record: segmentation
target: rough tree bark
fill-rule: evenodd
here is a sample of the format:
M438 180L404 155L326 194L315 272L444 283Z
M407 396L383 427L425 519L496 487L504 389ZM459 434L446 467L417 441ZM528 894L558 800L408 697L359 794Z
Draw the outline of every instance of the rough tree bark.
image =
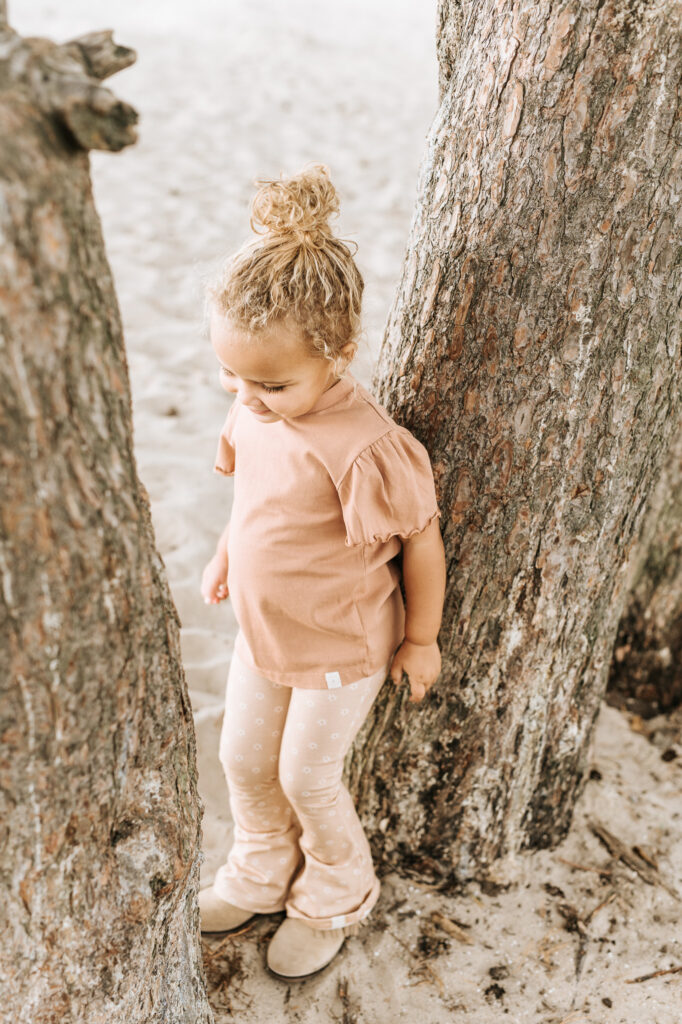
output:
M644 514L680 417L680 238L682 158L679 105L682 53L680 0L441 0L439 42L442 100L430 132L403 272L380 355L374 389L396 417L414 431L430 451L438 485L449 572L441 645L445 661L441 680L422 707L405 706L405 692L385 688L358 742L347 774L379 860L445 886L473 876L502 881L513 877L515 854L524 847L554 845L566 832L584 773L588 743L605 685L631 563L637 557Z
M648 718L673 709L682 703L682 423L680 421L654 494L649 504L641 534L640 557L633 565L627 607L619 625L609 677L608 702Z
M22 39L4 24L0 7L0 621L0 969L4 1019L29 1024L212 1022L204 990L197 911L201 805L197 794L193 721L180 659L177 619L153 536L147 496L137 476L132 447L130 394L118 307L91 192L87 149L120 149L134 141L135 112L102 87L99 80L132 63L135 53L112 43L111 33L96 33L59 47L44 39Z

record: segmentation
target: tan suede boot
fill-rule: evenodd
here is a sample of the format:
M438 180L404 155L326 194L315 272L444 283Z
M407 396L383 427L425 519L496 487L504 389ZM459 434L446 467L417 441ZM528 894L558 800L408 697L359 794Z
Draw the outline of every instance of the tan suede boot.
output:
M213 933L233 931L256 916L253 911L239 908L224 900L217 895L212 886L200 891L198 898L202 933Z
M313 929L301 920L296 918L286 918L273 937L267 950L267 965L272 974L287 980L294 980L307 977L326 967L340 950L347 935L357 933L358 925L329 930Z

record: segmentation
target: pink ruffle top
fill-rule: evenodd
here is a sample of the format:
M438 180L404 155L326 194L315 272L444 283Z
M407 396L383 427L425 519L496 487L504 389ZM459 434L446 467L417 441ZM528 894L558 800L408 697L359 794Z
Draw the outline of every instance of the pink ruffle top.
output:
M371 675L388 662L404 637L404 612L397 561L402 541L423 530L439 513L427 450L405 428L399 427L366 389L348 375L324 392L310 412L294 419L264 423L235 399L220 435L214 470L234 478L234 496L228 543L228 588L240 630L237 642L238 654L257 671L275 683L311 689L332 689Z

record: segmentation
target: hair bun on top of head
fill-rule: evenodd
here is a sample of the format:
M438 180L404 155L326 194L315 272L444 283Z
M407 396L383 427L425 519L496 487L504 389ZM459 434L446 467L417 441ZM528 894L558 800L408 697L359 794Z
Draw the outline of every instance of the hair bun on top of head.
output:
M327 167L321 164L309 164L299 174L287 178L283 176L278 180L257 181L258 189L252 203L251 228L257 233L268 233L272 235L292 235L298 242L312 241L321 235L331 236L328 220L339 212L339 203L336 191L330 179Z

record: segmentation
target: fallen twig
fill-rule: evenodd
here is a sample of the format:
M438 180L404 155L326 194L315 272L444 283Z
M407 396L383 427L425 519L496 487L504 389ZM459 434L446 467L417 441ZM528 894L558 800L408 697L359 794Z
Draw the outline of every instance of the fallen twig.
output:
M633 848L633 852L652 867L656 870L658 870L658 865L653 854L645 847L636 844Z
M578 1010L574 1010L567 1016L557 1023L560 1024L569 1024L569 1022L576 1022L576 1018L582 1016L582 1011Z
M568 940L556 941L564 932L558 928L554 926L538 940L531 940L521 949L520 954L525 960L532 957L542 963L545 968L551 966L551 955L568 944Z
M566 930L570 932L572 931L578 933L578 942L575 955L575 978L579 979L582 969L589 939L585 921L580 916L576 908L568 903L561 903L557 905L557 909L564 919Z
M343 1010L343 1015L341 1024L357 1024L357 1019L352 1011L348 994L348 978L339 978L337 993L341 1002Z
M472 944L473 940L464 930L465 925L461 925L444 916L443 914L437 911L433 911L431 915L431 920L444 931L449 935L458 941L467 944Z
M581 864L568 860L559 856L556 859L560 862L579 870L596 873L602 877L610 879L611 875L611 871L610 864L600 868Z
M594 907L583 919L585 926L590 925L589 924L596 913L605 906L611 903L617 898L617 894L615 890L612 890L607 897Z
M442 980L436 972L410 949L409 946L389 929L387 929L387 933L406 950L411 957L418 963L419 967L418 969L427 971L435 980L439 989L440 996L444 996L444 985Z
M237 931L233 931L229 933L223 938L215 949L211 950L207 943L203 939L202 942L204 960L211 961L223 950L225 946L229 944L231 940L251 930L256 922L252 921L246 926Z
M661 878L659 872L618 838L597 822L592 821L590 825L591 830L602 842L616 859L620 860L638 874L649 885L659 885L664 888L677 899L681 898L678 893Z
M626 979L627 984L639 983L647 981L661 976L682 973L682 965L672 968L659 970L654 972L631 979Z

